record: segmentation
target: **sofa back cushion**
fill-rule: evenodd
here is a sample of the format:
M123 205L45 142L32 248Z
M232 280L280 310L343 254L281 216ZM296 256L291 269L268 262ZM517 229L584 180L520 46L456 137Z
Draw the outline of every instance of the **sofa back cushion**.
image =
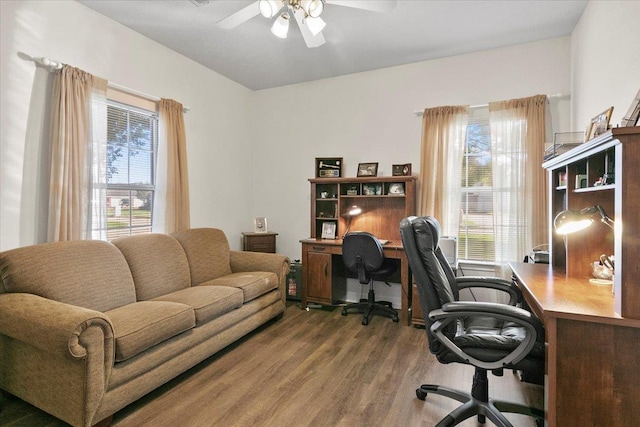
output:
M80 240L40 244L14 249L0 253L0 292L29 293L53 300L102 312L135 302L135 290L133 280L126 261L118 249L107 242Z
M181 244L187 256L190 268L192 287L208 281L230 274L231 274L229 245L226 236L222 230L210 228L198 228L180 231L172 234Z
M189 265L184 251L178 241L166 234L146 233L113 240L113 244L121 251L128 263L134 280L137 300L142 301L150 300L157 297L189 287L190 283Z

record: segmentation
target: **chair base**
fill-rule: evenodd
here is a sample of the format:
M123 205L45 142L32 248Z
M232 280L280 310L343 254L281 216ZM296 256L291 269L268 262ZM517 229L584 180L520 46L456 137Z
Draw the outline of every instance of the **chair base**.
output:
M379 314L391 318L393 322L398 322L399 318L397 312L392 308L392 304L387 301L375 301L375 292L370 288L368 295L368 299L355 303L349 304L343 307L341 315L346 316L349 310L357 310L357 312L364 315L362 321L362 325L368 325L369 321L369 317L373 314Z
M478 422L484 425L486 417L499 427L514 427L502 413L516 413L536 417L536 423L540 426L544 425L544 411L539 409L515 403L489 399L485 391L488 391L488 383L485 370L476 367L472 394L436 385L427 384L422 385L416 391L417 398L424 401L428 393L438 394L458 401L464 404L457 408L436 424L436 427L449 427L454 426L471 417L478 416Z

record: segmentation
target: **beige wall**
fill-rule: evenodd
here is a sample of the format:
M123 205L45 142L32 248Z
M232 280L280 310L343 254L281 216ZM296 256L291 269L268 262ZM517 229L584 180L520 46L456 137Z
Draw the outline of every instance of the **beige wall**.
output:
M254 213L268 217L270 228L279 233L278 249L291 257L300 258L299 239L308 237L310 227L309 210L310 204L308 178L314 177L314 157L344 157L345 167L344 176L355 176L358 162L379 162L379 175L391 176L391 164L412 163L414 173L419 173L421 121L414 113L427 107L466 104L472 105L539 94L568 94L570 90L569 61L569 36L533 43L480 52L277 88L255 92L252 117L256 117L255 134L259 156L254 166ZM569 99L553 99L551 103L554 130L569 131Z
M613 126L620 124L640 87L640 1L590 1L571 37L571 58L573 106L572 113L572 126L575 131L581 131L585 129L591 118L610 107L615 106L611 121Z
M188 154L193 226L215 226L226 230L233 247L239 247L240 233L249 221L243 216L251 217L252 196L250 191L253 181L249 166L253 154L249 127L245 124L252 92L222 76L73 1L1 1L0 6L1 25L0 70L0 251L43 241L43 220L47 197L41 159L46 150L48 116L46 109L48 101L43 95L51 83L51 75L21 56L48 57L70 64L123 86L156 96L175 99L192 108L185 118L188 139Z

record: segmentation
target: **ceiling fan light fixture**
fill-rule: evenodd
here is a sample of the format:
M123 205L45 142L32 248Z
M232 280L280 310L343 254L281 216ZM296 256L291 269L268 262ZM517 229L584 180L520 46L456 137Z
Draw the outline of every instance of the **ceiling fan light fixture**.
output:
M305 19L305 22L307 26L313 35L315 36L323 30L326 25L325 21L321 20L323 19L319 17L315 18L309 17Z
M271 26L271 31L275 36L283 39L287 37L289 26L289 17L288 13L284 12L276 19L272 27Z
M301 0L300 5L303 9L307 15L313 18L318 18L322 14L324 6L324 0Z
M275 16L283 6L284 4L282 0L259 0L259 9L261 14L266 18L271 18Z

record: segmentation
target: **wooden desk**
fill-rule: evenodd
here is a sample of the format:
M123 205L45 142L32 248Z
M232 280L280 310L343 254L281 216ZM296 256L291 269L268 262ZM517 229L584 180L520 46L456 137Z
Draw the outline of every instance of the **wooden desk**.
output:
M640 370L637 365L640 354L640 320L623 318L614 312L614 300L610 286L604 287L591 285L587 278L567 277L563 271L544 264L510 263L514 277L532 311L542 320L545 326L546 345L545 409L547 425L551 427L580 426L636 426L640 417Z
M303 290L301 300L301 305L303 309L307 307L307 302L313 302L330 305L343 299L346 291L346 278L344 272L344 265L341 258L342 252L342 239L331 240L310 238L302 240L302 258ZM402 295L400 316L405 326L410 324L408 293L411 289L411 277L409 265L401 241L391 241L382 247L386 258L400 260L400 268Z

